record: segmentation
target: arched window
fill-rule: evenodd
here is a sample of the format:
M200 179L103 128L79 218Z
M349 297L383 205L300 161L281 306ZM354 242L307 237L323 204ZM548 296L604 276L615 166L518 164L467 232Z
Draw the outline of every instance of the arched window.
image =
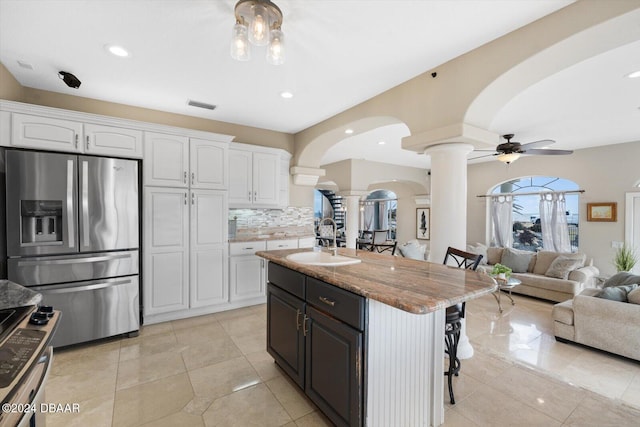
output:
M572 252L578 251L579 235L579 193L575 191L580 188L575 182L558 177L536 176L530 176L516 179L499 184L490 191L490 195L507 194L512 195L511 218L512 222L510 239L512 247L523 250L536 251L544 249L544 233L549 239L549 235L543 232L540 208L541 204L541 194L548 193L569 192L564 197L563 209L568 229L570 247ZM491 245L500 245L494 235ZM494 227L493 221L490 226Z

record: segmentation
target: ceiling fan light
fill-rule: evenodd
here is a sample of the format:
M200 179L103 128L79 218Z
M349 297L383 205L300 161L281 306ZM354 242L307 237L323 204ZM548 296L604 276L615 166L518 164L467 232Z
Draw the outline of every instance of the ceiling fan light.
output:
M232 38L230 48L231 58L241 61L248 61L250 58L250 47L248 37L248 30L247 26L237 23L233 28Z
M504 153L497 156L498 160L506 164L509 164L516 160L520 158L520 153Z

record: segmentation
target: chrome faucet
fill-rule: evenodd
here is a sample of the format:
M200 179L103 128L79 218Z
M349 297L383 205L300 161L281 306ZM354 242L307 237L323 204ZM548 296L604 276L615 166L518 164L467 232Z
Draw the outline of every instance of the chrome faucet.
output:
M327 220L331 221L333 225L333 246L328 248L332 253L333 257L337 255L337 225L334 219L330 217L325 217L327 218L324 218L320 221L319 226L320 226Z

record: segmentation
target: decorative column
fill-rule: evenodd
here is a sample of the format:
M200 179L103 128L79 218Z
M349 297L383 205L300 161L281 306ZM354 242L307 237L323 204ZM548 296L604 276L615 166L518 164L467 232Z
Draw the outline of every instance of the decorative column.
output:
M424 154L431 156L431 203L430 262L443 262L448 246L466 250L467 230L467 156L473 149L472 145L464 143L445 143L428 147ZM466 334L466 322L463 320L460 341L458 347L458 357L463 359L472 357L474 352Z
M346 243L346 247L354 249L356 248L356 240L358 236L360 215L359 206L360 197L366 193L366 191L350 190L338 193L346 202L346 228L345 233Z

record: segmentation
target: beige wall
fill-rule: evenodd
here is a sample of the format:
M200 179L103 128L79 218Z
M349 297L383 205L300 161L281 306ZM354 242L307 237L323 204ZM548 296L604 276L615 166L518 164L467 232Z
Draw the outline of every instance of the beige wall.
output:
M625 207L625 192L638 190L635 186L640 179L640 170L638 163L640 156L640 141L579 150L568 156L524 156L509 166L496 161L470 165L468 169L468 202L467 243L486 242L487 227L486 200L475 196L486 193L498 183L525 176L558 176L575 182L586 192L580 195L579 210L579 250L594 258L594 263L602 273L612 274L616 271L611 262L615 251L611 246L611 241L624 241ZM586 204L594 202L617 202L618 217L616 222L586 222Z
M15 101L22 101L23 95L23 88L15 78L9 72L4 65L0 63L0 99L3 99Z

